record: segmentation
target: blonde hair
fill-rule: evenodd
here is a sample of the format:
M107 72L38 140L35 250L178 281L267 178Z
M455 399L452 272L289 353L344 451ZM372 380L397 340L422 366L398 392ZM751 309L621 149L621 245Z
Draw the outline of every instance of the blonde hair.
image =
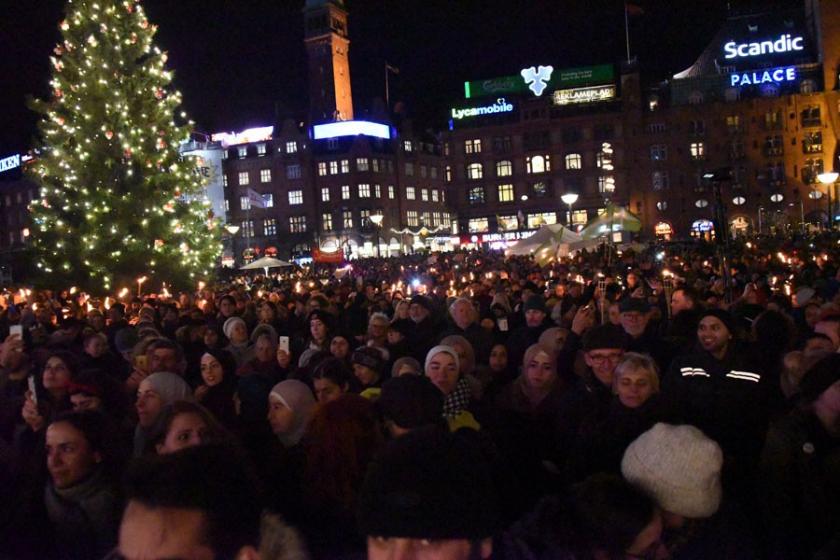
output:
M557 373L557 354L550 345L542 343L536 343L527 348L524 354L522 364L522 368L523 374L527 366L527 364L537 356L541 352L546 354L556 373Z
M618 385L622 376L640 371L646 373L651 387L654 393L660 392L660 386L658 368L655 362L649 355L632 352L628 352L623 355L621 362L616 367L614 371L613 382L613 394L617 391Z

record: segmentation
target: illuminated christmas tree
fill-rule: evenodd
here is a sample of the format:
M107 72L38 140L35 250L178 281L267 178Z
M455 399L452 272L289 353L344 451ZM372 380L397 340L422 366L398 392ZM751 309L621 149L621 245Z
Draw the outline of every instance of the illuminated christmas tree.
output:
M53 287L75 285L99 292L132 285L141 276L177 285L191 284L210 274L221 248L218 221L212 215L201 180L190 160L182 160L178 146L189 137L191 123L180 110L181 94L171 88L172 74L165 66L167 55L152 42L157 28L149 22L139 2L128 0L67 0L65 20L60 23L62 42L55 47L52 63L51 99L31 103L43 117L39 125L41 140L40 156L29 173L40 187L40 198L32 201L34 251L42 282Z

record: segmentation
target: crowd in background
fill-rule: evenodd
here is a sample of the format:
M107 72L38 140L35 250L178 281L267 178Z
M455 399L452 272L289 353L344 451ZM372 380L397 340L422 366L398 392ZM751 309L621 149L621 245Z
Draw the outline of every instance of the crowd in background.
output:
M240 276L190 292L93 297L72 287L55 291L9 290L0 300L0 558L495 558L525 559L840 558L840 239L827 233L817 237L751 239L735 244L725 253L698 242L622 251L609 247L540 265L531 258L480 251L363 260L344 267L295 268L268 275Z

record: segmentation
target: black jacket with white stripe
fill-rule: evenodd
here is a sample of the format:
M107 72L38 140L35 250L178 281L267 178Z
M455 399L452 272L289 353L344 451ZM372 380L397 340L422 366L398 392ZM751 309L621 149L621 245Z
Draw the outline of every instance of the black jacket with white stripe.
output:
M772 381L761 369L760 361L755 359L754 348L731 344L727 353L721 361L704 350L676 357L663 379L662 392L669 420L673 422L691 424L699 428L707 435L718 442L726 456L745 460L748 464L756 461L763 445L771 410Z

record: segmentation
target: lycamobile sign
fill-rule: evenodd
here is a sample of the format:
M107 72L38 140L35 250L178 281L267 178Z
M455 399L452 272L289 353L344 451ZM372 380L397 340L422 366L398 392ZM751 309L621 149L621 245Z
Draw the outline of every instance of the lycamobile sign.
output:
M494 104L476 107L464 108L451 108L451 117L455 120L460 120L464 118L513 112L514 108L513 104L509 103L503 98L498 98Z
M546 89L550 91L583 86L606 84L614 82L614 70L611 64L554 70L546 84ZM467 81L464 85L466 99L487 96L497 96L501 94L521 94L536 95L533 91L529 89L529 82L520 74L484 80Z

